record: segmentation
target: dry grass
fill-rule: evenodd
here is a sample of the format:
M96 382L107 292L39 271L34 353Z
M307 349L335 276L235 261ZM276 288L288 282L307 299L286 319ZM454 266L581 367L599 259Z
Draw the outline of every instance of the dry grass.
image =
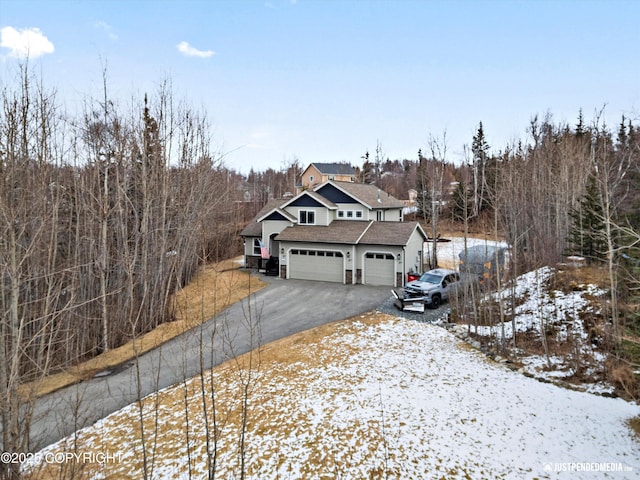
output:
M193 452L192 460L194 468L203 454L194 445L206 445L204 435L211 434L203 429L202 401L210 402L215 395L216 425L220 432L219 454L229 451L236 452L229 458L238 458L237 443L225 439L236 438L243 421L243 413L247 414L248 429L254 437L277 434L279 438L287 438L309 422L304 413L291 408L292 396L283 394L283 388L302 390L309 379L299 373L313 367L342 364L358 349L342 345L339 351L327 343L328 338L349 334L357 334L357 324L373 325L396 320L391 315L375 312L316 327L270 343L218 365L211 370L155 395L146 396L142 402L148 456L171 460L184 445L186 437L190 439ZM113 456L122 453L122 447L114 438L127 437L132 455L124 460L102 465L93 462L79 463L43 463L35 470L25 474L25 479L54 478L67 478L77 480L93 477L99 473L105 474L107 478L136 478L143 469L141 449L142 442L139 405L134 404L121 411L102 428L80 433L66 445L56 447L55 452L74 452L81 453L99 451ZM334 461L342 452L316 451L309 460L310 467ZM244 384L249 384L250 412L243 412ZM355 438L355 443L348 446L355 453L366 438ZM282 411L289 411L290 421L274 421ZM352 438L354 432L347 430L333 432L343 438ZM267 450L251 454L269 456L274 452ZM207 412L209 425L213 425L212 412ZM370 432L380 425L369 425ZM344 392L336 391L334 395L343 396ZM253 464L246 473L252 474ZM254 397L262 400L254 404ZM205 386L204 397L201 380ZM226 466L232 469L238 465Z
M556 288L566 292L573 290L580 289L580 285L590 284L597 285L603 288L607 288L609 283L608 273L604 266L583 266L579 267L569 266L563 266L557 273L555 278Z
M629 425L632 430L639 439L640 437L640 415L629 420Z
M266 284L246 271L240 270L235 259L204 266L194 279L177 294L174 305L175 320L161 325L152 331L137 338L120 347L108 351L90 360L61 372L40 379L21 386L21 392L24 397L41 396L92 377L98 372L116 367L134 359L138 356L156 348L167 341L208 320L232 304L263 288Z

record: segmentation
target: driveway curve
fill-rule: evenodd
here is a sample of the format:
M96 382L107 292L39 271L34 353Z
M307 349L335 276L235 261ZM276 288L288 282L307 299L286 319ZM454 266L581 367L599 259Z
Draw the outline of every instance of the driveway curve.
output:
M94 378L60 390L38 399L31 427L30 450L35 451L103 418L115 411L153 392L189 378L234 356L243 354L256 347L320 325L348 318L374 309L391 296L390 287L339 284L263 277L270 284L244 301L236 303L201 326L171 340L154 350L139 357L137 364L133 362Z

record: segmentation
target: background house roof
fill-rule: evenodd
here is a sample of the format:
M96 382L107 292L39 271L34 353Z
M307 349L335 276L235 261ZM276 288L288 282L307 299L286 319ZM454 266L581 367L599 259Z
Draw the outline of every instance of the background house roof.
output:
M339 163L313 163L309 165L313 165L320 173L330 175L355 175L356 171L351 165Z

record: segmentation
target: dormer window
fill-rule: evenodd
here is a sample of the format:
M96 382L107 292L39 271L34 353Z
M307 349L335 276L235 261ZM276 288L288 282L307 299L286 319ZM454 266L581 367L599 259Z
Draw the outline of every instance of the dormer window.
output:
M315 224L315 211L309 210L303 210L299 211L299 224L304 224L311 225Z

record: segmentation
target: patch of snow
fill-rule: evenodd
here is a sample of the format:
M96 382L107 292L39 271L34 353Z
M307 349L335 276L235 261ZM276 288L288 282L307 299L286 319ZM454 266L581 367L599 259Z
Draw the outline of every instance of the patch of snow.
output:
M336 478L355 479L387 476L393 478L492 478L593 479L593 472L562 471L567 464L607 462L622 466L628 473L598 472L598 478L629 478L640 471L639 444L624 423L640 413L640 407L624 401L567 390L526 377L485 359L479 352L461 347L459 341L445 329L402 319L391 319L372 325L358 321L339 325L336 331L316 344L297 346L312 359L293 363L276 362L256 374L249 402L249 420L245 438L246 479L301 478ZM99 449L106 445L117 445L128 457L89 477L95 479L121 475L141 478L140 435L135 431L137 408L132 405L79 432L77 437L83 449ZM207 476L201 401L196 394L189 414L192 449L188 452L185 435L159 436L153 478L185 478ZM218 443L217 478L236 478L239 474L238 425L226 424ZM159 431L181 432L185 427L184 405L180 400L160 403ZM172 395L180 399L182 385L164 390L159 399ZM237 374L216 379L237 386ZM49 452L63 450L65 440L48 447ZM144 413L154 419L153 408Z

